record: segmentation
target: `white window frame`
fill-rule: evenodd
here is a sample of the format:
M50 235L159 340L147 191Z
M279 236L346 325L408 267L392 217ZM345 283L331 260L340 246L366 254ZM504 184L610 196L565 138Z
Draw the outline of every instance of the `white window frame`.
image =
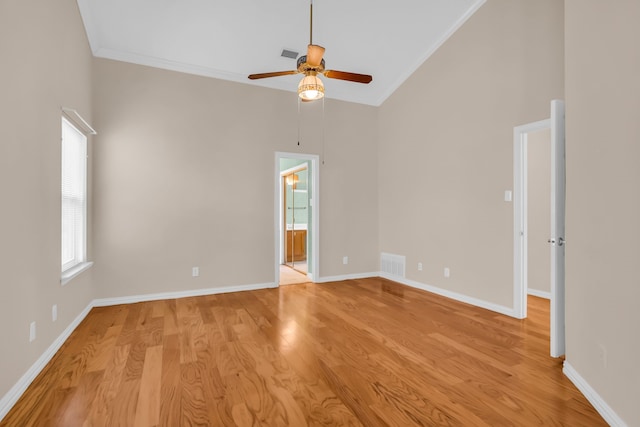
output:
M87 261L87 231L88 197L87 185L88 177L87 169L88 135L97 134L76 111L71 109L63 109L61 124L61 245L61 284L64 285L72 279L90 267L94 263ZM69 190L65 191L65 176L70 171L65 171L64 153L65 137L69 140L79 137L81 146L78 155L82 157L78 159L82 164L75 166L80 166L80 185L75 188L74 194L70 194ZM70 202L80 208L75 211L80 217L79 223L74 226L73 240L71 254L65 262L63 258L67 252L64 245L68 241L65 237L65 206L69 206ZM80 229L74 228L80 226Z

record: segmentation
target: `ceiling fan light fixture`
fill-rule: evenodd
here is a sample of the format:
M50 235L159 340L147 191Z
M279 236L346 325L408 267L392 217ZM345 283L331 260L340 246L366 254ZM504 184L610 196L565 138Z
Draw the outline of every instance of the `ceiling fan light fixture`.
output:
M324 86L322 81L317 75L309 74L304 77L300 82L298 86L298 95L302 100L306 101L310 101L317 100L323 98L325 93Z

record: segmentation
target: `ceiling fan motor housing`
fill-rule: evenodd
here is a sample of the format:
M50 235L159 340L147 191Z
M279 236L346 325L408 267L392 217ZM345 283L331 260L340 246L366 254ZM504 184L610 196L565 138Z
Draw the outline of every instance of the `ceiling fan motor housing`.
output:
M326 60L322 59L319 66L312 66L307 63L307 55L302 55L304 56L299 57L297 61L297 68L298 72L302 73L306 73L312 71L318 73L322 73L325 69L325 61Z

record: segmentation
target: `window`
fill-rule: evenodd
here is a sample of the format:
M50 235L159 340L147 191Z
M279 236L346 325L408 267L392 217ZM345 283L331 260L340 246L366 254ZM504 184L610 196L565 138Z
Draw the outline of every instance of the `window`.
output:
M61 199L62 213L61 235L62 247L61 268L63 275L63 284L85 268L87 259L86 249L87 199L87 136L63 116L62 121Z

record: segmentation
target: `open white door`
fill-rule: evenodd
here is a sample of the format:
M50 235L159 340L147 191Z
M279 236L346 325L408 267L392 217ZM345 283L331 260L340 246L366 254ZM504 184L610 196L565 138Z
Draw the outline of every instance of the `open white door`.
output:
M565 166L565 111L564 102L559 100L553 100L551 104L551 171L551 236L549 240L551 247L551 277L550 352L552 357L559 357L565 354L565 194L566 183Z

